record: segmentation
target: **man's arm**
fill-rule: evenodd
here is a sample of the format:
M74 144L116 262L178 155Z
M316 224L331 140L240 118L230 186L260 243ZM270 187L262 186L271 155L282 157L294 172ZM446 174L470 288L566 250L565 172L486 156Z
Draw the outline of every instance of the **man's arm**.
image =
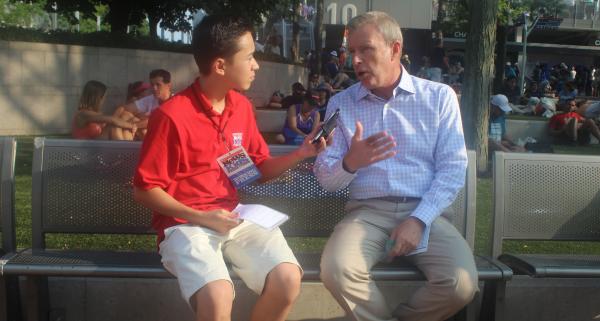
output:
M126 111L130 112L136 116L140 115L138 114L143 114L137 107L136 103L134 102L132 102L122 106Z
M395 241L395 245L388 255L392 257L407 254L413 251L419 243L424 233L435 219L452 203L460 189L464 185L467 163L468 162L457 97L451 89L445 87L440 94L444 97L443 104L440 109L440 115L438 136L434 152L435 170L434 178L428 191L423 194L420 202L409 218L400 223L391 233L391 238Z
M428 191L423 195L420 203L411 216L419 219L428 226L453 202L456 196L464 184L468 162L460 113L458 102L456 95L451 89L444 87L444 91L440 94L445 95L444 104L441 108L440 116L438 137L434 153L435 169L435 175Z

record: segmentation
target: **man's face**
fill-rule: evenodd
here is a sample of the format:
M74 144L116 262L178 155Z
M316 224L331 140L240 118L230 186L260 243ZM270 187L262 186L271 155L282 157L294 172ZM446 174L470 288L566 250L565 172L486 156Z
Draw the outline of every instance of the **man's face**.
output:
M373 24L364 24L356 29L350 32L348 36L349 51L352 56L352 63L357 77L366 88L372 90L393 85L397 80L397 71L399 68L397 59L401 53L402 45L399 43L389 44L384 40L383 36ZM393 47L397 44L399 48L398 52L394 52Z
M501 109L497 106L492 104L490 104L490 117L494 119L502 115L503 113Z
M158 77L151 78L150 81L152 88L152 94L160 101L165 101L170 98L171 92L171 83L165 83L162 77L160 76L156 76Z
M253 36L248 32L247 32L238 39L237 43L239 50L230 58L225 61L225 78L229 83L232 88L244 91L249 89L255 77L255 73L260 68L254 57L255 48Z

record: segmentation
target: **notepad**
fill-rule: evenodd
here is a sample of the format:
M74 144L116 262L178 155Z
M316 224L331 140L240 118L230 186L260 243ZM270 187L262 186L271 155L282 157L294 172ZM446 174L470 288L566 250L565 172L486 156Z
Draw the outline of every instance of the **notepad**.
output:
M266 206L258 204L240 204L232 211L239 213L241 219L249 221L264 228L268 230L272 230L282 224L289 219L289 216L276 210Z

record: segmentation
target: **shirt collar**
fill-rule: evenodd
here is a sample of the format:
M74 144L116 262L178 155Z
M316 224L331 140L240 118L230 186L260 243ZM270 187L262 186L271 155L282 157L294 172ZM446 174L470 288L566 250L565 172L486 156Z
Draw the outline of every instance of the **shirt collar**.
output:
M232 94L230 89L226 96L225 107L221 114L215 112L211 104L205 95L201 87L200 82L198 77L192 85L192 89L194 97L196 101L201 112L205 113L207 116L216 117L229 116L233 113L232 102Z
M397 86L393 91L393 98L397 97L400 93L405 92L411 94L415 94L416 92L412 77L406 70L402 65L402 72L400 80ZM370 95L377 96L373 94L370 90L365 87L359 82L355 99L358 101Z

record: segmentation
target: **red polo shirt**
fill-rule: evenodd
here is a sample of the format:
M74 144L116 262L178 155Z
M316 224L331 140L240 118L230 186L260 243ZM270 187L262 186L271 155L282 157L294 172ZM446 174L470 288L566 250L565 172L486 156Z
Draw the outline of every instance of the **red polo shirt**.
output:
M251 103L243 95L231 90L226 97L226 105L221 115L215 112L196 81L189 87L176 95L166 102L150 116L148 131L142 146L139 163L134 178L134 186L146 190L157 187L161 188L181 203L198 210L224 209L231 210L238 204L238 193L215 159L241 144L257 166L269 157L269 150L257 127ZM188 222L184 220L162 215L155 212L153 216L152 225L159 235L159 243L164 237L164 228Z
M579 114L575 112L569 112L567 113L563 113L557 114L551 117L549 121L549 127L552 129L559 130L563 128L566 124L568 118L575 118L580 122L584 121L584 118Z

